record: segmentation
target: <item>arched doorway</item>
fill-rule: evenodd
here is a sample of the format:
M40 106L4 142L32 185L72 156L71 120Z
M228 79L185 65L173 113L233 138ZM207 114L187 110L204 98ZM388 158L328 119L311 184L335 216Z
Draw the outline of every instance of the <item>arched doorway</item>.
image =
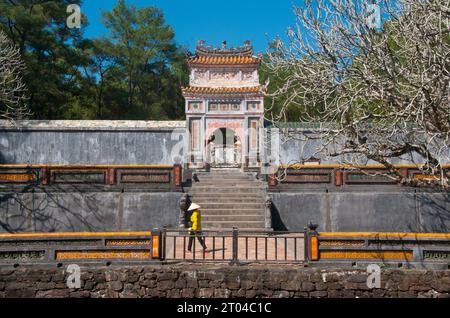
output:
M227 128L217 128L211 135L208 140L208 160L211 167L240 167L241 165L242 144L240 139L238 135L234 130Z

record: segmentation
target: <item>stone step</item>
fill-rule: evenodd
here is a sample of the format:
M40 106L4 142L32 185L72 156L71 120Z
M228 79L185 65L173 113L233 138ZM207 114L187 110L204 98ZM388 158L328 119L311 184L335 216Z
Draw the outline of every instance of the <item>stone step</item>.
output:
M219 176L196 176L198 177L193 180L229 180L248 181L264 181L261 179L256 179L253 177L245 177L233 176L225 175L221 176L217 175Z
M237 193L213 193L215 194L209 193L199 193L197 194L193 194L191 197L198 199L207 199L205 200L214 199L233 199L237 198L242 199L257 199L261 200L265 199L266 196L262 194L254 193L245 194ZM189 194L188 190L186 193Z
M266 187L266 184L254 181L245 182L231 181L232 182L221 180L216 180L218 181L198 182L193 183L192 187L208 186L221 187L262 187L260 188Z
M192 201L200 205L202 213L202 226L206 229L231 229L235 226L241 229L256 230L265 230L265 215L266 209L265 204L267 185L265 181L256 179L255 174L250 172L243 172L238 169L214 169L210 172L198 172L190 188L185 188L185 192L189 194Z
M214 209L262 209L266 206L262 203L236 203L232 202L226 203L215 203L207 202L209 203L204 203L201 205L199 204L203 210Z
M215 174L215 173L219 174L226 173L245 174L247 174L250 172L244 172L237 168L211 168L209 172L200 172L202 173L211 174Z
M204 206L204 204L213 203L222 203L220 204L227 203L244 203L261 204L264 202L263 199L259 198L241 198L237 196L233 198L233 197L226 198L222 198L206 197L200 198L193 196L190 200L201 206Z
M203 185L199 183L195 183L191 188L192 189L200 190L209 189L223 190L225 192L237 189L238 190L255 189L262 190L266 190L266 186L264 185L257 184L241 185L224 185L222 186L218 184L213 184Z
M202 208L202 216L223 215L231 215L229 216L238 215L257 215L263 218L265 214L265 210L261 209L207 209L203 210Z
M212 215L202 216L202 223L212 221L216 222L227 221L233 221L241 223L249 221L262 221L260 215L243 215L239 214L237 215Z
M245 178L249 178L253 179L255 176L251 174L232 173L195 173L196 176L201 177L209 178L218 177L228 177Z
M237 227L243 229L264 229L266 224L262 221L250 221L244 222L228 221L212 222L206 221L208 222L202 222L202 227L205 229L211 228L230 229L234 227Z
M205 179L224 178L228 178L245 179L254 180L255 177L253 175L247 174L241 174L219 173L211 174L213 173L206 174L202 174L196 173L198 174L194 174L200 179Z
M245 188L233 187L220 188L212 187L193 187L186 192L193 195L198 194L209 194L213 195L218 194L257 194L262 195L266 193L266 188L250 187Z
M191 183L194 184L204 184L209 183L207 184L216 183L221 183L226 184L230 183L237 184L235 183L242 184L250 184L254 183L261 184L265 184L267 183L260 180L240 179L231 178L227 179L223 178L216 178L214 179L201 179L195 180Z
M216 178L218 179L201 180L192 182L192 185L213 184L225 184L223 185L230 184L236 184L244 186L245 185L253 184L258 185L265 186L268 184L267 183L260 180L240 180L226 179Z

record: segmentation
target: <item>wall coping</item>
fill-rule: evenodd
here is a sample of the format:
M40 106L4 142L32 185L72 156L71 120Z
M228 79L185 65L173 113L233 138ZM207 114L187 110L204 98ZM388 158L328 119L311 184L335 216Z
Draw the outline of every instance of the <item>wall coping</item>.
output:
M153 121L131 120L20 120L16 121L4 120L0 120L0 130L14 130L18 131L25 130L83 130L112 130L110 131L119 130L172 130L178 128L185 128L185 121Z

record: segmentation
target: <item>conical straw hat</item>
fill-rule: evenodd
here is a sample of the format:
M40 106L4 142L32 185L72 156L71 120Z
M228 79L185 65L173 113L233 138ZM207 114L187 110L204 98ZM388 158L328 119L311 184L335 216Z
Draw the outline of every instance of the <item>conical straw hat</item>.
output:
M188 211L190 211L195 210L200 208L200 206L194 203L193 203L189 206Z

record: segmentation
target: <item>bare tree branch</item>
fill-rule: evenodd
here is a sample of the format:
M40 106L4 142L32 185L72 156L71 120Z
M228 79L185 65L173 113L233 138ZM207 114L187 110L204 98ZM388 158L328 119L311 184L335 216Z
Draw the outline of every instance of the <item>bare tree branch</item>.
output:
M24 119L30 115L30 111L27 107L25 102L27 98L26 93L26 88L21 76L21 74L24 68L24 64L20 55L19 49L14 46L3 31L0 30L0 118L10 120Z
M279 38L276 42L275 48L268 51L268 60L265 65L270 75L282 79L282 83L269 95L275 103L280 103L277 113L271 115L271 119L278 123L286 120L286 113L294 108L306 109L297 121L322 122L327 129L317 131L323 141L317 152L345 163L356 164L373 162L383 164L391 175L404 184L415 185L418 181L401 174L394 167L394 163L418 163L423 173L432 176L425 182L433 182L445 187L449 187L449 175L443 172L442 165L450 163L450 103L449 99L450 59L450 0L378 0L384 22L379 30L373 27L368 19L369 1L353 0L304 0L304 7L295 7L296 26L289 29L286 43Z

